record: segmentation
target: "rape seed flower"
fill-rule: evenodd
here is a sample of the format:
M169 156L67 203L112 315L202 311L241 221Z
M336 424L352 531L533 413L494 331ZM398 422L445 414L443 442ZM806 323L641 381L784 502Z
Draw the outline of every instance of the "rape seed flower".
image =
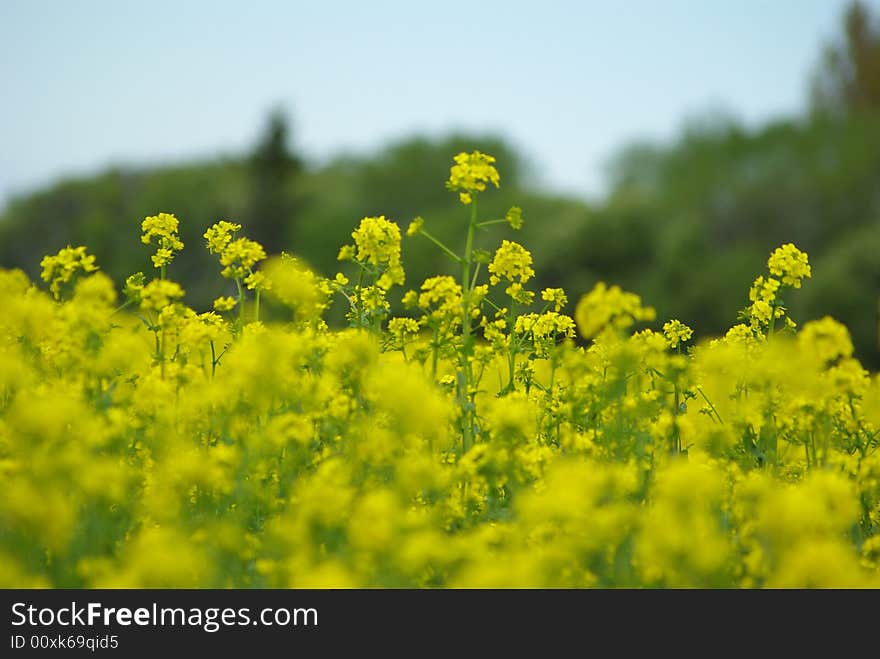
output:
M557 336L563 336L569 338L574 337L575 324L571 318L553 311L549 311L542 314L531 313L518 316L515 323L514 330L517 334L524 334L531 333L535 340L544 339Z
M54 256L45 256L40 263L42 269L41 278L50 285L50 290L56 299L60 299L61 291L61 285L70 282L77 272L89 273L97 270L94 256L87 254L86 247L82 246L74 248L69 246L62 249Z
M399 349L412 337L416 336L419 332L419 325L417 321L411 318L401 317L396 317L388 321L388 333L392 336L395 347Z
M514 230L518 230L522 228L524 222L522 216L522 211L520 207L514 206L509 209L505 215L505 219L507 222Z
M183 297L184 291L178 283L168 280L154 279L142 288L141 295L141 307L143 310L160 312L167 306L173 302Z
M667 321L663 326L663 333L670 348L675 349L681 344L690 340L693 334L693 330L689 327L678 320L674 320Z
M416 299L419 308L429 312L428 317L435 320L456 319L460 313L462 301L462 289L453 277L446 275L427 278L421 286L421 292L415 299L415 293L404 295L404 304L411 304Z
M768 324L772 317L781 318L785 312L781 306L775 304L777 293L780 287L780 281L772 277L758 276L749 291L749 299L753 302L747 311L752 325L757 328Z
M494 165L495 158L474 150L471 154L461 152L454 157L455 164L450 168L450 175L445 186L451 191L460 191L460 201L466 205L471 203L473 199L473 193L484 191L488 182L498 188L500 184L500 177Z
M812 321L805 324L797 337L798 342L804 349L807 354L815 355L824 364L830 363L839 358L848 358L852 356L854 349L847 327L830 317L826 316L820 320Z
M408 237L413 237L419 233L424 223L424 219L421 216L414 218L408 227L406 233Z
M241 225L222 220L208 228L203 236L206 239L208 251L213 254L218 254L224 251L231 241L235 233L241 229Z
M580 299L576 308L575 317L581 335L587 339L594 338L604 330L609 329L620 331L628 328L637 321L649 321L655 318L654 308L642 306L641 298L636 294L624 291L616 285L609 288L604 282L598 282L591 291Z
M252 274L251 269L258 262L266 258L266 254L261 244L247 238L239 238L228 243L221 253L220 262L225 268L220 272L223 277L234 279L243 279Z
M542 291L541 296L543 300L552 303L554 307L554 311L558 312L563 307L567 304L568 300L563 288L547 288Z
M415 307L418 303L418 296L417 292L413 290L408 290L403 296L401 302L406 309L411 309Z
M490 284L497 285L502 279L507 280L511 284L504 290L512 299L521 304L530 304L535 293L525 290L523 286L535 273L532 267L532 256L525 248L515 242L504 240L496 252L492 261L488 267L490 274Z
M782 284L796 288L800 288L802 279L811 278L811 268L808 262L808 255L797 248L794 244L788 243L776 249L768 259L768 268L771 274L781 278Z
M273 257L257 275L262 275L265 269L265 276L271 285L268 289L272 297L294 311L296 318L303 321L316 320L328 305L333 289L330 281L317 275L297 258L283 253L280 257ZM336 284L340 286L347 284L344 277L341 282L337 274Z
M488 267L490 274L490 281L492 285L496 285L503 279L513 282L523 284L527 282L535 273L532 267L532 256L525 248L515 242L504 240L496 252L492 261Z
M183 249L184 245L179 238L178 231L179 222L175 215L167 213L159 213L158 215L146 217L141 224L142 232L141 240L143 244L150 245L155 241L158 251L151 257L154 267L161 269L172 261L175 253Z
M138 301L140 298L141 292L145 284L145 275L141 272L137 272L126 279L123 292L127 299Z
M237 304L237 300L230 296L222 296L214 300L213 307L216 311L223 312L229 311L233 309Z
M337 261L351 261L355 259L356 250L355 246L351 245L344 245L339 249L337 257Z
M404 284L404 272L400 261L401 243L400 229L396 223L389 221L383 216L363 218L358 227L352 234L357 249L356 258L360 263L368 263L374 266L383 267L384 271L380 276L377 282L378 286L387 290L394 284Z
M369 312L386 311L390 310L390 305L385 296L385 289L379 286L368 286L361 289L359 293L361 302L365 311Z
M266 291L270 286L270 282L264 273L259 271L251 274L244 279L245 286L250 290L255 290Z

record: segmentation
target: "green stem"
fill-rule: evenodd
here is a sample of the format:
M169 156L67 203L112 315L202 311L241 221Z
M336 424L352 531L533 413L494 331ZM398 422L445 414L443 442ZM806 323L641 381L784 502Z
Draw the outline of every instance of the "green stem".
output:
M507 223L509 221L505 218L489 220L477 223L477 228L481 228L492 225L503 223Z
M470 292L473 292L476 286L476 282L481 268L481 263L477 263L470 283Z
M554 348L550 351L550 365L551 367L549 379L549 386L548 390L552 399L552 394L555 382L555 375L557 367L556 343L557 339L557 334L554 330L553 337Z
M696 388L697 390L709 406L711 410L721 425L725 425L723 421L714 405L704 392L699 384Z
M420 229L419 233L432 242L453 260L458 263L463 263L463 259L456 254L448 247L438 239L424 229Z
M680 404L680 392L677 382L674 382L674 404L673 425L671 453L675 455L681 454L681 447L680 432L678 427L678 423L676 418L679 414Z
M111 314L111 315L115 315L115 314L129 306L129 305L133 303L133 299L129 299L124 303L116 308Z
M255 320L259 322L260 316L260 301L261 293L258 287L255 292Z
M494 310L498 312L503 311L501 310L503 309L493 302L487 297L486 298L485 296L484 301L491 306Z
M362 290L364 274L364 267L359 264L359 269L358 280L356 286L356 300L357 322L357 328L363 327L364 323L362 296Z
M432 380L436 381L438 364L439 348L439 328L434 326L432 345Z
M464 453L471 447L473 432L473 416L470 409L470 402L471 368L470 359L473 348L473 339L471 335L471 293L470 286L474 236L477 228L477 209L476 194L471 200L471 210L462 268L461 286L462 290L462 336L463 344L461 357L462 365L459 375L459 402L462 418L462 448Z
M507 387L508 393L515 390L515 369L516 355L519 350L520 344L516 338L514 332L514 321L515 315L514 311L515 301L511 299L511 304L509 310L507 319L508 335L508 357L509 379Z
M244 326L244 290L240 279L236 277L235 281L238 293L239 309L239 325L242 330Z
M776 309L778 308L775 302L771 305L771 317L769 321L768 331L767 338L770 339L774 332L776 321Z

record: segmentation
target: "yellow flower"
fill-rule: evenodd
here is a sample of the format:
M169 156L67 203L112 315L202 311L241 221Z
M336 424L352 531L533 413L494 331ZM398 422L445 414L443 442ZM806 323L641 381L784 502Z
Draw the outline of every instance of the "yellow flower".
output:
M505 215L505 219L514 230L518 230L522 228L523 224L522 211L520 207L514 206L509 209Z
M498 284L502 279L516 283L523 284L533 277L535 272L532 268L532 256L526 249L517 243L507 240L503 240L501 245L496 252L492 261L488 267L490 274L490 282L494 285Z
M852 356L854 349L848 328L830 317L826 316L820 320L807 322L797 336L798 342L808 354L815 356L823 364L830 363L840 358L848 358Z
M470 153L461 152L454 157L454 164L450 170L450 175L445 186L451 191L460 191L460 199L463 204L471 204L473 193L484 191L488 182L497 188L500 184L500 177L494 165L495 158L477 151Z
M162 311L166 306L183 297L184 291L178 283L168 280L154 279L143 287L141 291L141 309L158 312Z
M78 272L89 273L97 270L94 256L87 254L86 247L82 246L74 248L69 246L62 249L54 256L45 256L40 263L42 269L41 278L50 284L50 290L56 299L60 298L62 285L69 283Z
M220 272L222 276L232 279L243 279L251 274L251 268L258 262L266 258L266 254L261 244L247 238L239 238L228 243L221 253L220 262L225 268Z
M206 239L207 247L210 253L215 254L222 253L231 242L235 233L241 229L241 225L223 220L221 220L207 229L203 237Z
M249 275L244 279L244 283L247 289L265 291L270 287L270 282L264 273L258 271Z
M342 261L349 261L354 260L356 252L355 246L351 245L345 245L340 248L337 256L337 260Z
M768 259L768 268L771 274L781 278L783 284L795 288L800 288L802 279L811 278L811 268L808 262L808 255L798 249L795 245L788 243L776 249Z
M404 284L404 271L400 262L401 244L400 229L396 223L386 220L384 216L363 218L358 227L352 234L357 250L356 257L357 261L382 268L383 270L376 284L386 290L395 284Z
M213 307L216 311L224 312L232 310L237 304L237 300L235 298L228 296L219 297L214 300Z
M687 342L693 335L693 330L678 320L670 320L663 325L663 333L670 348L674 349L678 348L680 344Z
M149 245L155 241L157 252L151 257L154 267L161 269L172 261L175 253L183 249L184 245L178 236L179 224L178 220L173 214L165 213L159 213L158 215L146 217L141 224L142 232L141 240L143 244Z
M640 296L624 291L616 285L609 288L604 282L598 282L591 291L580 299L576 308L575 317L581 336L588 339L593 338L607 328L618 331L627 329L636 322L653 320L655 316L654 308L643 306Z
M543 300L552 303L554 309L553 310L557 312L561 310L568 302L567 296L562 288L547 288L542 291L541 296Z
M424 219L421 216L414 218L408 227L406 233L408 237L413 237L419 233L424 223Z

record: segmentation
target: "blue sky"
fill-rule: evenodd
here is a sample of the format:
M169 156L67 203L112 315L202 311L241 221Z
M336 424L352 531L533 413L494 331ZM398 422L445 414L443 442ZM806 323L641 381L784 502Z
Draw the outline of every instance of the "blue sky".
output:
M296 146L316 164L342 151L368 152L389 140L415 133L440 134L450 130L491 130L508 138L529 157L543 184L575 194L594 195L602 191L604 163L617 148L634 139L669 139L685 118L722 107L750 125L803 110L809 77L823 41L835 34L846 0L673 0L498 2L494 1L244 2L0 0L0 79L4 85L0 110L0 201L63 176L88 174L111 164L158 163L241 152L252 144L269 109L282 104L294 121Z

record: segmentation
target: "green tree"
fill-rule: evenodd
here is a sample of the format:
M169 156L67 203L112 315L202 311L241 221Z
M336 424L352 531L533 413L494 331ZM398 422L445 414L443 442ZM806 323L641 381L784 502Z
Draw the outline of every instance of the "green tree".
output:
M290 240L294 232L296 216L298 209L296 183L304 167L301 159L290 150L289 143L290 128L284 112L278 109L270 114L264 131L250 159L250 172L252 191L250 207L246 223L251 235L265 246L268 252L273 253L290 249Z
M880 109L880 27L863 2L853 1L844 15L842 35L826 46L822 59L812 83L812 108L815 113L838 115L862 112L875 112Z

